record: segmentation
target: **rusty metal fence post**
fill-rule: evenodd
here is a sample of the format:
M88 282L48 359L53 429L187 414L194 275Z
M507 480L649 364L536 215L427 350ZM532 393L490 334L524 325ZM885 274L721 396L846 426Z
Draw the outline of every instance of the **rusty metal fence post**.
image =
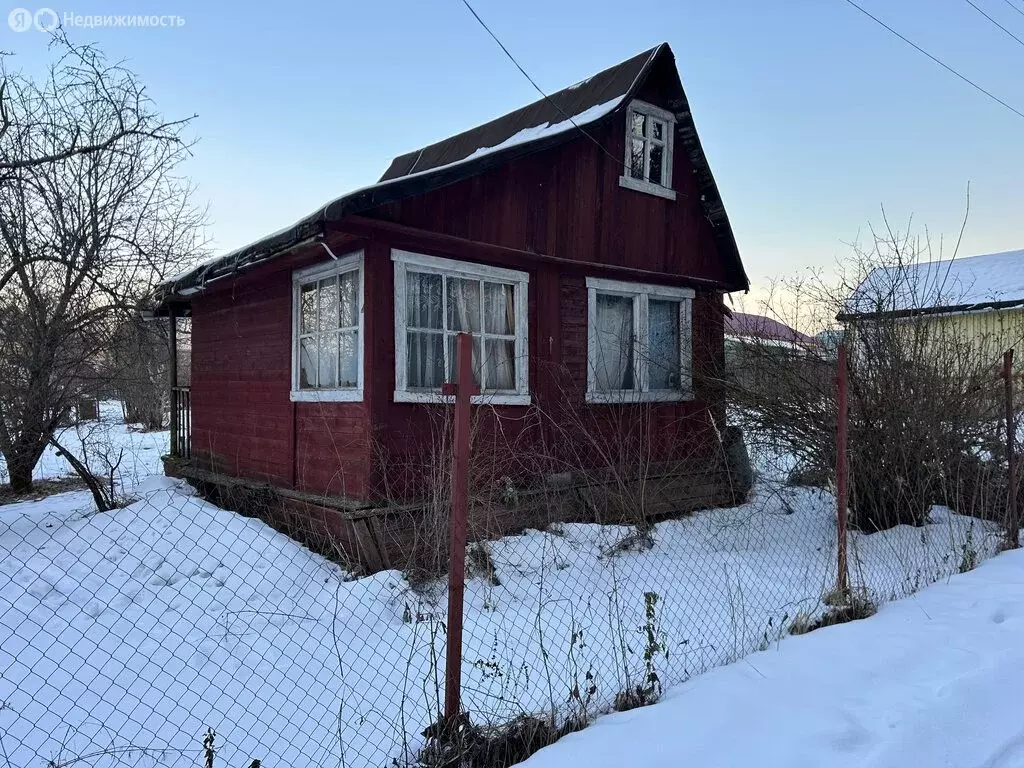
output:
M1016 462L1015 447L1016 431L1014 407L1013 367L1014 351L1012 347L1004 353L1002 374L1004 379L1005 394L1006 450L1007 457L1008 489L1006 530L1006 544L1008 548L1017 548L1019 544L1019 531L1020 527L1017 502Z
M837 566L837 591L840 596L848 594L847 533L848 482L848 463L847 452L848 430L847 375L847 351L845 343L839 343L838 350L836 381L837 410L836 461L837 544L838 549Z
M470 415L471 396L479 392L473 379L472 364L472 336L467 333L459 333L456 344L456 374L454 383L445 384L442 391L455 397L452 454L450 536L445 693L445 722L454 723L461 713L460 701L467 527Z

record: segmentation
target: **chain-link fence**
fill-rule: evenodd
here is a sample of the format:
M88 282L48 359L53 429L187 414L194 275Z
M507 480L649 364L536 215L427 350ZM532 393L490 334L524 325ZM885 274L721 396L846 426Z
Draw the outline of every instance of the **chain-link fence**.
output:
M1001 521L934 506L919 525L896 525L870 532L854 526L847 536L850 594L862 596L862 605L837 592L837 503L828 483L802 476L799 462L772 435L747 434L758 479L748 499L737 505L607 524L561 521L555 509L547 525L488 539L471 538L467 549L460 693L464 720L441 728L445 689L448 591L443 573L390 569L367 575L320 555L260 520L214 506L180 482L150 476L158 451L143 451L145 436L120 426L119 444L134 454L132 477L120 477L129 505L110 512L93 512L88 494L78 491L0 505L0 757L10 766L216 765L221 767L450 765L455 751L467 765L510 764L601 713L651 703L669 686L830 621L857 617L879 604L971 567L997 550L1004 535Z

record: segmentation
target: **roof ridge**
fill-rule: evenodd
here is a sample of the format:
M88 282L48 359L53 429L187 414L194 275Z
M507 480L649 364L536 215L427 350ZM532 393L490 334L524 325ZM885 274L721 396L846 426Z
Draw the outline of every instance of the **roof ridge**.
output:
M539 98L439 140L421 146L396 156L378 180L382 182L456 162L469 156L475 151L499 145L517 133L562 122L571 122L576 129L582 126L574 121L589 107L607 101L607 97L618 95L620 99L633 90L662 50L669 46L665 41L592 74L570 85L549 93L542 92ZM632 74L628 82L615 81L615 75L620 72ZM613 88L618 94L609 93Z

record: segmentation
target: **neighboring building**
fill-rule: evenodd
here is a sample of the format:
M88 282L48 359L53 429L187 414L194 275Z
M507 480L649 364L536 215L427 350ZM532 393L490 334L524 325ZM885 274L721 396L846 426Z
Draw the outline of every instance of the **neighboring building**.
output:
M795 378L827 375L826 352L819 340L798 331L778 320L764 316L733 311L725 318L725 368L728 378L734 385L751 390L790 385ZM793 371L794 376L780 376L781 366Z
M726 318L724 327L727 347L731 344L758 344L773 345L800 351L818 352L820 345L816 338L803 334L778 320L764 316L733 311Z
M951 341L969 343L982 355L996 363L1005 349L1020 345L1024 339L1024 249L1005 252L931 262L917 262L902 266L874 269L851 295L839 320L859 326L876 321L914 322L914 327L936 344Z
M520 110L395 159L377 184L337 198L289 228L204 264L160 287L160 312L191 316L191 458L172 469L184 475L268 483L296 499L317 498L318 508L345 510L346 521L386 498L415 498L425 487L410 474L407 456L428 450L442 386L453 370L455 333L469 330L476 339L474 365L482 391L474 446L527 458L535 448L580 453L580 442L561 431L569 411L611 431L625 413L645 413L654 460L696 459L670 505L678 511L728 502L732 497L721 459L725 409L719 388L704 384L700 372L721 369L723 353L723 293L749 288L722 201L702 149L670 47L663 44Z

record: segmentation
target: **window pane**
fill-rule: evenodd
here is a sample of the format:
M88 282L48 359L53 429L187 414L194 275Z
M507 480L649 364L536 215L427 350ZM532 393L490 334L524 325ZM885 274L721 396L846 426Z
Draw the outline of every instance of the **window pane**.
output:
M318 289L320 294L319 307L319 320L318 327L321 332L338 329L338 285L337 276L318 281Z
M359 298L358 293L359 271L351 271L340 275L339 279L340 305L340 327L349 327L358 325Z
M638 139L631 139L630 166L630 173L631 177L640 180L644 179L644 153L645 141Z
M663 185L663 169L664 147L651 145L650 152L649 181L656 184Z
M481 380L480 376L481 368L481 338L475 335L472 339L472 369L474 382L481 387ZM446 336L448 346L449 360L449 366L448 375L446 380L452 382L456 381L456 368L457 364L456 355L456 345L457 336L453 335Z
M336 334L324 334L317 337L318 359L318 379L317 384L318 388L331 388L337 386L338 376L338 343Z
M358 386L358 331L353 331L339 333L339 372L338 387L353 388Z
M658 141L664 141L665 131L665 124L661 121L652 119L651 128L652 126L651 137Z
M649 388L653 390L680 389L680 304L676 302L650 299L648 303L649 309Z
M424 333L408 332L407 337L407 383L410 388L416 388L439 389L443 383L444 365L443 336L439 333Z
M316 343L314 338L305 338L300 341L299 380L299 388L304 389L315 388L316 384L317 360Z
M485 357L484 364L486 389L491 390L516 390L515 344L514 340L488 339L485 342Z
M316 331L316 316L317 304L316 283L301 286L300 303L301 308L300 313L301 318L300 331L303 334Z
M480 314L480 281L449 277L446 281L447 287L447 294L448 316L447 331L466 331L474 333L479 333L481 329Z
M513 335L515 326L514 286L508 285L485 283L485 332Z
M441 329L443 325L442 308L442 276L434 274L408 271L406 279L407 327Z
M596 388L600 391L629 390L635 387L633 352L634 331L633 298L598 294L596 298L595 358L591 363L594 368Z
M632 112L630 118L631 131L634 135L641 136L645 135L647 117L644 114L636 112Z

